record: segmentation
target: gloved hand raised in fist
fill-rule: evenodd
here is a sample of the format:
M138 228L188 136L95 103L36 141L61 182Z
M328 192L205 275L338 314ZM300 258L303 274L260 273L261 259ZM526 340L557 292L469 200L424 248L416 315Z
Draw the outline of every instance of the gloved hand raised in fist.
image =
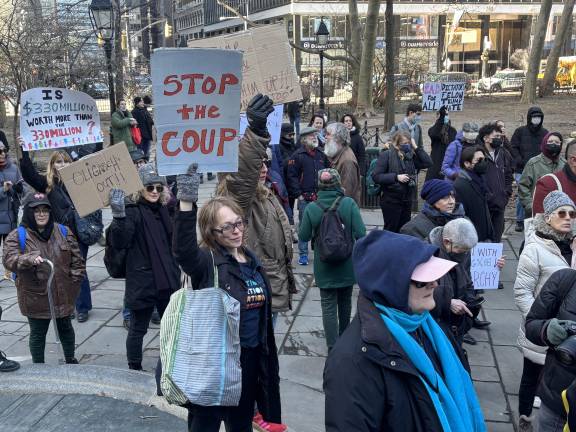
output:
M112 211L113 218L123 218L126 216L125 211L125 196L126 196L124 191L120 189L111 189L109 193L110 206Z
M258 94L252 98L248 105L246 113L249 125L253 132L261 136L267 135L267 116L274 111L273 102L268 96L263 96L262 94Z
M191 202L197 202L198 198L198 191L201 179L200 173L197 172L198 164L194 163L189 166L186 174L182 174L177 176L177 199L182 201Z
M555 346L561 344L572 332L568 333L567 328L571 326L576 326L576 322L569 320L559 320L553 317L550 321L546 329L546 338L548 339L549 343Z

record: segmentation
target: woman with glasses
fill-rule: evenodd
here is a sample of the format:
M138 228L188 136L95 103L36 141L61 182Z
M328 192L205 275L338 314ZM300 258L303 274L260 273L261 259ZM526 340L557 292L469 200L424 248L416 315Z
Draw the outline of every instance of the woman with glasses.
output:
M561 191L554 191L549 193L543 201L544 213L537 214L534 218L533 225L534 231L530 233L520 257L517 269L517 276L514 286L516 304L522 314L522 321L519 332L518 343L524 355L524 363L519 392L519 430L528 430L525 425L530 425L532 420L531 415L537 388L545 360L547 347L539 346L532 343L526 338L525 329L525 320L535 300L546 282L553 273L564 268L576 268L573 253L573 239L576 234L573 218L576 218L576 206L570 197Z
M240 432L251 431L256 400L261 414L255 420L262 426L260 430L284 431L286 427L281 424L281 413L279 387L279 367L272 323L272 304L273 294L268 276L279 277L267 273L256 254L246 246L247 242L246 236L251 228L246 222L244 210L234 199L222 196L211 199L198 211L197 203L200 178L195 166L190 166L188 174L178 176L178 195L180 211L176 214L174 240L174 252L177 262L190 277L194 289L200 289L214 286L214 272L217 271L219 285L240 303L239 345L242 374L242 390L238 406L209 406L189 405L188 428L189 432L218 432L222 421L226 423L226 430ZM246 136L239 147L245 146ZM197 237L197 222L200 240ZM253 223L261 223L253 219Z
M170 197L165 178L158 175L153 165L147 164L138 169L144 188L127 203L123 190L116 189L110 190L110 203L113 219L107 233L110 244L116 249L127 249L126 270L125 306L130 309L131 315L126 343L128 366L134 370L142 370L142 351L143 339L147 331L155 306L162 317L172 293L179 289L180 279L180 271L172 253L172 240L173 224L166 206Z
M32 192L25 197L22 221L20 227L9 234L3 250L3 264L5 268L16 273L16 283L19 307L22 315L28 318L30 328L29 345L33 363L45 363L45 354L46 336L52 316L50 308L48 289L51 288L56 323L66 362L70 364L77 364L75 357L75 335L71 320L75 304L85 273L85 263L74 235L68 228L55 222L51 204L46 195L38 192ZM51 287L47 286L51 270L45 260L51 261L55 265Z

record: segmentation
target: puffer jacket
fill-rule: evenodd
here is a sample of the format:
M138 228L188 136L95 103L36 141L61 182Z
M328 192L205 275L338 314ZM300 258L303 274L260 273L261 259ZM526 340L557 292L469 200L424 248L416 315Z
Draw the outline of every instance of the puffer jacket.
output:
M541 346L549 346L541 379L537 392L543 403L557 415L565 418L561 395L562 391L576 379L576 365L567 366L561 363L556 357L555 347L547 339L546 335L549 322L553 318L576 321L576 271L572 269L563 269L554 273L543 286L541 292L534 302L526 319L526 337L532 342Z
M7 234L16 228L18 212L20 204L19 194L22 194L23 190L22 178L18 166L15 164L8 158L4 169L0 170L0 234ZM2 186L5 181L11 181L14 186L6 192Z
M130 122L133 118L128 110L124 112L117 110L112 114L111 119L111 131L113 138L114 144L121 142L125 143L129 151L135 150L137 148L133 142L132 137L130 130Z
M532 206L533 196L537 181L544 175L553 173L560 170L564 167L566 160L561 156L555 161L550 159L542 154L539 154L528 161L525 166L518 184L518 196L528 216L532 213Z
M534 225L535 231L528 238L519 260L516 280L514 286L515 302L522 315L522 320L519 331L518 343L525 357L535 363L543 365L547 348L535 345L526 338L525 329L525 320L535 299L550 276L555 272L564 268L574 268L576 263L576 254L573 258L571 263L566 262L560 250L553 240L539 236L538 232L560 239L565 238L571 239L575 233L571 233L566 236L559 235L546 223L542 214L537 214L534 219Z
M543 138L548 132L543 126L544 120L544 114L539 107L535 106L528 109L526 120L526 125L520 127L515 130L511 138L510 143L512 150L512 156L515 161L515 172L522 172L527 162L533 157L540 153L540 145ZM542 116L542 124L535 126L531 124L531 119L535 116Z
M259 185L259 177L263 161L266 157L266 150L271 137L262 137L254 133L251 129L247 127L246 132L239 145L239 163L238 172L227 174L218 186L218 194L228 196L234 200L242 209L248 221L248 226L245 233L245 244L259 259L270 281L272 296L272 306L274 313L291 309L291 296L296 290L291 262L293 250L291 229L287 216L279 201L269 189Z
M80 291L80 285L85 276L85 262L81 255L77 242L72 232L68 229L65 239L56 222L53 227L52 235L48 241L43 241L34 230L27 229L25 248L22 254L20 248L18 230L12 231L8 236L4 245L3 256L3 263L5 268L17 274L16 283L19 307L23 316L39 319L51 319L48 297L47 285L49 274L49 268L47 264L35 266L33 262L36 257L40 256L53 262L54 266L54 275L52 283L56 317L61 318L69 316L74 312L76 299Z

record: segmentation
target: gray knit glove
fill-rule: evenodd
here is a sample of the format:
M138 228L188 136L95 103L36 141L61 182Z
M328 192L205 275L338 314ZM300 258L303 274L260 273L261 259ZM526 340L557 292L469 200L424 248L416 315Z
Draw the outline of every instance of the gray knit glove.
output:
M198 198L198 192L201 180L201 175L197 172L198 164L194 163L189 166L186 174L182 174L177 176L177 199L181 201L190 202L197 202Z
M573 333L568 333L567 328L572 326L576 326L576 322L569 320L559 320L556 318L552 318L549 323L546 330L546 337L550 343L555 346L560 344Z
M109 193L109 197L110 205L112 212L112 216L115 218L123 218L126 216L125 211L125 192L120 189L111 189Z

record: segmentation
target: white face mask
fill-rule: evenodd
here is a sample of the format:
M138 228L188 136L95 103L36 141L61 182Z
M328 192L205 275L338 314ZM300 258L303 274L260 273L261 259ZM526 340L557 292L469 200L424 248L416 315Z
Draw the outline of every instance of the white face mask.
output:
M478 133L476 132L463 132L463 136L465 140L470 141L474 141L477 137Z
M532 117L531 120L532 125L534 125L536 126L541 124L542 122L542 118L540 117Z
M338 151L338 147L335 141L331 140L326 143L324 150L325 155L330 158L335 156L336 155Z

